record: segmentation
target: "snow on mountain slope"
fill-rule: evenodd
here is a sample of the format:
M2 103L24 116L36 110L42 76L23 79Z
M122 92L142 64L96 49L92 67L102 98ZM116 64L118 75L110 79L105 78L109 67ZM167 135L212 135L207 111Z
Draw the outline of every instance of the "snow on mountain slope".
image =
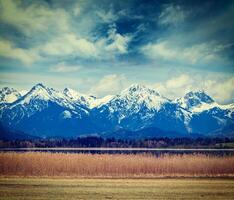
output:
M184 120L187 122L184 118L189 118L189 112L179 106L170 100L164 97L154 90L143 85L133 84L128 88L121 92L120 94L113 97L106 103L98 107L96 113L98 113L97 116L105 127L109 127L110 123L114 127L119 127L126 128L131 130L143 128L153 126L158 126L162 125L169 128L175 125L179 127L180 131L185 128ZM171 122L171 124L168 123Z
M28 92L24 96L13 89L6 88L1 90L1 100L8 103L2 103L0 111L0 121L6 125L31 134L39 136L42 132L44 136L49 135L53 135L57 133L61 136L68 131L71 135L85 133L99 133L107 131L109 132L121 129L129 130L133 131L151 127L159 128L160 130L184 133L190 133L207 134L215 132L219 134L224 130L229 131L234 125L234 104L225 105L221 105L217 103L203 91L189 92L183 97L173 101L163 96L156 91L143 85L134 84L117 95L109 95L102 98L98 98L86 95L69 88L59 91L47 87L42 84L37 84ZM9 96L10 102L5 96Z
M162 96L154 90L150 89L145 86L136 84L133 84L128 88L122 91L120 94L110 98L110 100L103 104L103 106L107 106L109 109L110 113L119 113L120 120L135 113L137 113L143 108L153 112L160 109L162 104L167 103L165 102L170 102L170 100ZM146 114L145 116L141 116L143 117L147 117Z
M223 130L234 126L234 115L232 111L228 109L222 109L219 107L214 107L207 109L200 112L194 112L192 115L191 121L190 121L189 125L193 133L194 132L204 134L211 134L215 132L219 134L220 134L224 131Z
M97 98L89 96L84 94L82 94L74 90L69 88L65 88L63 92L63 93L66 97L70 98L71 101L82 105L88 107L90 107L90 103L91 105L93 101Z
M233 104L225 105L221 105L216 102L209 96L203 91L199 91L197 92L190 92L188 93L183 97L175 100L180 106L190 111L191 113L191 117L188 123L188 126L191 131L191 132L195 132L201 134L208 134L212 132L221 133L225 128L231 126L231 128L234 124L234 115L233 108L234 108Z
M53 88L49 88L40 83L36 85L24 96L14 105L13 106L19 105L19 104L27 106L25 105L29 104L34 102L32 101L42 101L49 102L47 101L53 102L59 105L70 109L75 110L77 106L81 106L81 105L85 104L85 99L81 99L84 97L80 96L81 101L77 101L78 99L79 98L72 93L71 92L70 94L71 90L66 89L62 92L54 90Z
M216 102L212 102L214 103L206 104L202 104L198 106L193 108L193 109L190 110L195 113L202 112L206 110L209 110L216 107L217 108L219 108L223 110L230 110L232 113L234 110L234 104L230 104L224 105L219 104Z
M22 95L21 96L27 95L26 94L30 91L27 90L22 90L18 92Z
M5 88L2 89L1 98L2 102L10 103L15 102L8 106L7 105L8 110L13 110L8 115L13 117L13 119L19 117L19 119L25 116L29 116L28 117L32 115L36 112L42 111L43 109L47 108L50 102L54 103L66 109L70 109L74 114L78 114L81 111L89 115L89 110L104 103L110 99L110 96L99 99L92 96L85 95L78 92L69 88L65 88L62 92L54 90L53 88L50 88L40 83L32 87L32 89L23 96L20 95L20 93L13 89ZM1 116L4 113L0 113ZM15 110L15 113L12 112Z
M170 101L170 100L160 95L159 93L152 89L145 87L147 86L137 84L133 84L128 88L121 92L121 94L115 98L112 102L112 106L113 110L118 111L119 107L119 102L123 102L124 108L123 107L123 112L120 114L122 115L120 119L130 116L134 114L142 112L141 119L146 120L152 117L153 116L155 112L160 110L163 104L171 102Z
M201 113L208 110L215 109L224 110L228 112L229 117L230 117L234 110L234 104L223 105L219 104L216 102L209 96L203 91L198 91L196 92L190 92L188 93L183 97L175 100L180 106L190 111L195 114L196 113Z
M84 106L84 105L72 100L62 92L47 87L42 84L37 84L26 94L13 103L8 105L1 110L0 111L0 122L4 124L4 125L13 129L23 131L36 136L51 137L56 136L68 137L80 133L93 132L95 127L90 120L89 114L89 109Z
M52 104L60 106L66 109L72 110L74 114L79 114L78 111L84 113L88 114L88 111L85 109L80 107L75 103L71 101L70 101L69 97L66 97L63 93L47 87L42 84L37 84L24 96L23 96L16 101L12 104L11 104L5 109L0 113L1 118L5 118L6 121L10 121L15 120L18 122L22 119L26 117L28 118L36 113L48 108L48 106Z
M121 99L126 99L126 101L130 104L127 106L132 107L134 103L135 104L139 104L139 105L143 104L149 109L159 110L162 104L170 101L170 100L162 96L157 92L153 89L147 87L143 85L135 84L133 84L128 88L121 92L121 94L116 98Z
M34 99L46 100L46 101L50 99L51 97L51 93L50 89L41 84L38 84L33 87L32 88L21 101L20 101L16 104L26 104L30 103L31 100Z
M0 103L10 103L14 102L21 97L21 94L16 90L12 88L6 87L5 87L1 89L0 92Z
M209 107L213 102L214 104L214 100L203 91L196 91L194 92L190 92L188 93L183 97L175 100L176 104L177 103L182 107L191 111L195 108L197 108L203 106L205 109L205 107Z
M108 95L102 98L97 98L93 96L89 96L78 92L74 90L69 88L65 88L63 92L65 96L70 98L70 100L81 105L83 105L90 109L101 106L101 105L106 103L110 101L114 96L115 95Z
M89 106L91 109L99 107L107 103L113 99L114 97L114 95L106 95L108 96L104 96L103 98L96 98L92 101L90 102Z

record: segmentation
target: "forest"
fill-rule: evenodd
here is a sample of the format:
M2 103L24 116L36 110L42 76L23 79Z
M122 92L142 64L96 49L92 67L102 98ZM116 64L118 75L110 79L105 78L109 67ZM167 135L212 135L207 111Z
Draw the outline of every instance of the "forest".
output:
M99 148L103 147L108 148L233 148L234 144L234 139L230 138L161 138L139 139L135 140L131 139L129 140L110 138L105 138L93 136L89 136L87 137L79 137L75 139L44 139L22 140L0 140L0 148L62 148L66 147L77 148L86 148L95 147Z

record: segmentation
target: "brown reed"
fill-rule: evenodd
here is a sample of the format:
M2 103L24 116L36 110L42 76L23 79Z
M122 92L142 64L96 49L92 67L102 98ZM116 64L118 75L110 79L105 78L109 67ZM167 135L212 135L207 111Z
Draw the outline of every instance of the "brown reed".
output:
M160 177L219 177L234 176L234 156L215 156L200 154L185 154L179 155L165 154L157 157L149 154L138 154L136 155L132 154L128 155L120 154L76 154L31 152L23 153L7 152L9 153L0 153L0 176L42 176L57 177L55 176L64 177L101 177L132 178L137 177L141 178Z

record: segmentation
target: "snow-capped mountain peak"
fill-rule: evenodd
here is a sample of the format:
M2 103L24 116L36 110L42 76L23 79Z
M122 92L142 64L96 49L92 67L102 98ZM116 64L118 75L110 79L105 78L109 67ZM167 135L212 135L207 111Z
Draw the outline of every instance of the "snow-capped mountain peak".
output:
M5 87L1 89L0 92L0 103L12 103L14 102L21 97L21 94L16 90L12 88L6 87Z
M203 91L201 90L197 91L193 91L189 92L183 97L176 100L176 102L180 104L180 106L184 108L189 110L194 109L194 108L204 106L202 107L209 106L211 104L215 103L213 99Z
M50 89L42 84L43 83L39 83L32 87L32 89L25 95L24 100L26 102L30 101L33 97L34 98L40 99L47 100L51 99L52 90L54 89Z
M134 84L116 95L108 95L102 98L98 98L80 93L70 88L66 88L62 91L58 91L39 83L23 96L14 89L7 88L3 88L0 93L0 97L5 97L8 95L16 94L16 101L9 103L5 103L1 104L0 115L0 123L4 123L7 126L34 134L39 134L44 133L49 135L58 133L62 135L69 131L76 136L79 134L112 131L121 128L128 130L137 130L149 127L155 127L167 131L175 131L183 133L208 134L216 132L233 130L234 124L234 104L225 105L221 105L216 102L203 91L188 92L184 97L173 101L160 94L155 90L144 85Z
M42 92L40 91L50 92L50 90L55 90L52 88L50 88L41 83L39 83L35 85L31 88L30 92Z
M122 91L119 96L118 98L123 99L125 99L128 103L129 101L129 105L135 104L139 104L139 105L143 104L150 109L154 109L159 110L162 104L166 102L169 102L170 100L166 98L161 95L155 90L144 85L134 84L128 88Z
M42 83L38 83L31 88L48 88Z
M73 100L79 100L83 97L87 95L84 95L78 92L77 91L70 88L66 88L63 90L63 94L72 99Z
M96 99L97 98L93 96L89 96L78 92L77 91L70 88L66 88L63 90L63 94L67 97L72 101L76 103L78 103L85 106L89 108L91 107L93 106L91 106Z
M21 95L22 96L26 95L28 92L28 90L20 90L19 92Z
M161 95L153 89L150 88L144 85L138 84L132 84L131 86L121 92L122 95L127 94L133 95L142 94L144 93L151 94L159 96Z
M62 106L71 107L73 107L69 104L71 104L68 99L62 92L54 90L53 88L50 88L46 86L41 83L39 83L32 87L30 91L21 98L16 104L19 104L26 105L36 101L39 103L46 102L53 102L58 104Z
M195 92L193 91L186 94L185 97L187 99L197 99L201 101L199 102L209 103L213 103L214 101L213 99L202 90L198 90L200 91L195 91Z
M99 113L103 113L107 116L109 120L116 120L119 126L120 125L131 118L135 116L138 120L146 122L152 118L155 114L157 112L165 105L170 102L170 100L162 96L154 90L147 87L143 85L134 84L117 95L104 98L105 101L99 106L97 106ZM135 119L130 123L136 123ZM142 127L140 122L137 126Z

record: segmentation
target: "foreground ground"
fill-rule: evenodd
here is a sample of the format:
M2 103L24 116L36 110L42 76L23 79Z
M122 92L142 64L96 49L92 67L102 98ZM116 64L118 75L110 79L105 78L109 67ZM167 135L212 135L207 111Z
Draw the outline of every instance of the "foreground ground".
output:
M70 199L68 200L79 199L135 199L181 199L213 199L211 200L220 199L233 199L234 195L234 179L57 179L27 178L0 178L0 200L39 200L56 199L61 200Z

